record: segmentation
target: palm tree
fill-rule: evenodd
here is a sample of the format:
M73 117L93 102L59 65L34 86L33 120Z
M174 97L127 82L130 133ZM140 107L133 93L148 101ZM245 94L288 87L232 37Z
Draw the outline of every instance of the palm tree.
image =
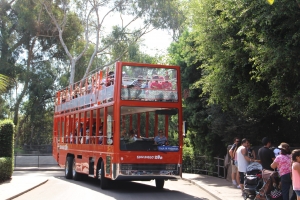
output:
M8 77L4 75L0 74L0 93L1 93L5 92L9 84L9 77Z

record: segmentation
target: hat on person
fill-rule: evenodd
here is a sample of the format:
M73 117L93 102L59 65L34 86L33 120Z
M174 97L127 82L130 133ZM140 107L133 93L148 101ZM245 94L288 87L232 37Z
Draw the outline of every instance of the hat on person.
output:
M283 142L284 143L282 143L277 147L280 149L287 150L285 151L289 150L289 145L288 144Z

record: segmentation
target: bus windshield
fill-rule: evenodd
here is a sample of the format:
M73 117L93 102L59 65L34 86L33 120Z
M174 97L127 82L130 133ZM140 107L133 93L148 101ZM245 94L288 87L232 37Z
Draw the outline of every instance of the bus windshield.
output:
M120 94L122 100L135 100L158 101L167 101L176 102L178 101L177 84L177 72L175 69L163 68L146 67L126 66L122 66L121 96Z
M120 150L127 151L179 151L178 122L178 109L172 108L144 107L126 106L122 106L120 114L121 114L120 127L121 132L120 135Z

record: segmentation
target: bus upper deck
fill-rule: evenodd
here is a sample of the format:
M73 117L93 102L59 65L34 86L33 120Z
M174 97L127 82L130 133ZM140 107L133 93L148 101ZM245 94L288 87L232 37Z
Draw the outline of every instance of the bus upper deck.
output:
M99 71L94 73L82 80L66 88L61 90L56 93L55 112L57 114L77 109L81 109L91 105L99 105L111 102L118 98L118 100L141 101L147 101L174 102L178 102L178 79L177 81L178 73L178 69L174 68L164 68L160 66L154 67L147 67L147 64L136 66L136 63L127 63L109 70ZM115 96L115 90L119 88L120 94Z

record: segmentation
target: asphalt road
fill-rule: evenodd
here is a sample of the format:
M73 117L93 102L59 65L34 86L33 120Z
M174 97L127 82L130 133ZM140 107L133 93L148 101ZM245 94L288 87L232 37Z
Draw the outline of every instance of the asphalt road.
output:
M63 171L41 171L35 172L25 171L15 171L13 176L25 176L29 178L40 177L48 177L49 180L44 184L16 198L18 200L41 200L39 199L48 200L58 199L71 200L82 199L88 200L99 199L108 200L112 199L123 200L162 200L187 200L191 199L208 200L215 200L215 198L200 188L184 180L172 181L166 181L163 190L157 190L154 181L140 182L114 182L109 190L102 190L97 179L87 178L81 181L77 181L65 179Z

